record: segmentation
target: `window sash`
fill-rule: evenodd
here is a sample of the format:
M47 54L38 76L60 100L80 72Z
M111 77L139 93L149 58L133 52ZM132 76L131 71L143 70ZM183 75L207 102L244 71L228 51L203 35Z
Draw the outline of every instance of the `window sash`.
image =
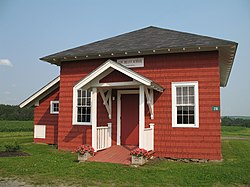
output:
M199 125L198 98L198 82L176 82L178 83L173 82L172 85L172 126L175 127L198 127Z
M90 91L86 90L82 90L81 89L77 90L77 96L76 115L76 119L78 123L87 123L91 122L91 95Z
M59 112L59 101L51 101L50 106L50 113L53 114L58 114Z

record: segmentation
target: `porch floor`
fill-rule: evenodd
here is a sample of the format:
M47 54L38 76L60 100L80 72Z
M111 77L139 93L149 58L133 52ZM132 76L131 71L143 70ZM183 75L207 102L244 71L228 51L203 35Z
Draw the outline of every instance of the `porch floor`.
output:
M121 145L123 146L118 145L114 145L107 149L97 152L95 156L91 157L88 161L101 162L117 163L118 164L130 165L131 163L131 158L130 153L133 149L137 148L136 146L128 145Z

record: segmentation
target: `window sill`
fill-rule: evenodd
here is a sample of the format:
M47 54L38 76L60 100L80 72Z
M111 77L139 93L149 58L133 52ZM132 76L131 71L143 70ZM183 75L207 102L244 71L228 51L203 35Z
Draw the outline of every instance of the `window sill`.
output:
M83 123L78 123L80 122L72 124L73 125L77 125L88 126L92 126L92 124L87 122Z
M173 127L171 128L199 128L199 125L189 124L178 124L180 125L175 124L171 126Z

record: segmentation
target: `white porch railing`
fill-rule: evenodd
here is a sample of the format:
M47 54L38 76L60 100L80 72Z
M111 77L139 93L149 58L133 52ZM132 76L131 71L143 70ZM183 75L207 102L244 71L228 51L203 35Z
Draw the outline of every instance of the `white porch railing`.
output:
M148 151L154 150L154 124L150 124L150 128L144 128L144 144L143 148L147 150Z
M112 123L108 123L108 126L95 127L97 128L97 151L105 149L109 147L111 147L112 139L112 135L111 137L112 131Z

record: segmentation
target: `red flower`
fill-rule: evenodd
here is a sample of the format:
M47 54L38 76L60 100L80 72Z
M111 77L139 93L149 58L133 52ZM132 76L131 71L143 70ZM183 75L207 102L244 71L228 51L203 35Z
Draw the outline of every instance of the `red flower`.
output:
M137 148L133 150L130 152L130 156L131 155L138 157L142 157L140 156L147 157L148 155L148 151L142 148Z
M81 154L82 155L86 153L87 152L91 154L93 157L95 150L94 152L94 148L92 146L88 145L80 145L80 147L79 145L75 151L77 153Z

